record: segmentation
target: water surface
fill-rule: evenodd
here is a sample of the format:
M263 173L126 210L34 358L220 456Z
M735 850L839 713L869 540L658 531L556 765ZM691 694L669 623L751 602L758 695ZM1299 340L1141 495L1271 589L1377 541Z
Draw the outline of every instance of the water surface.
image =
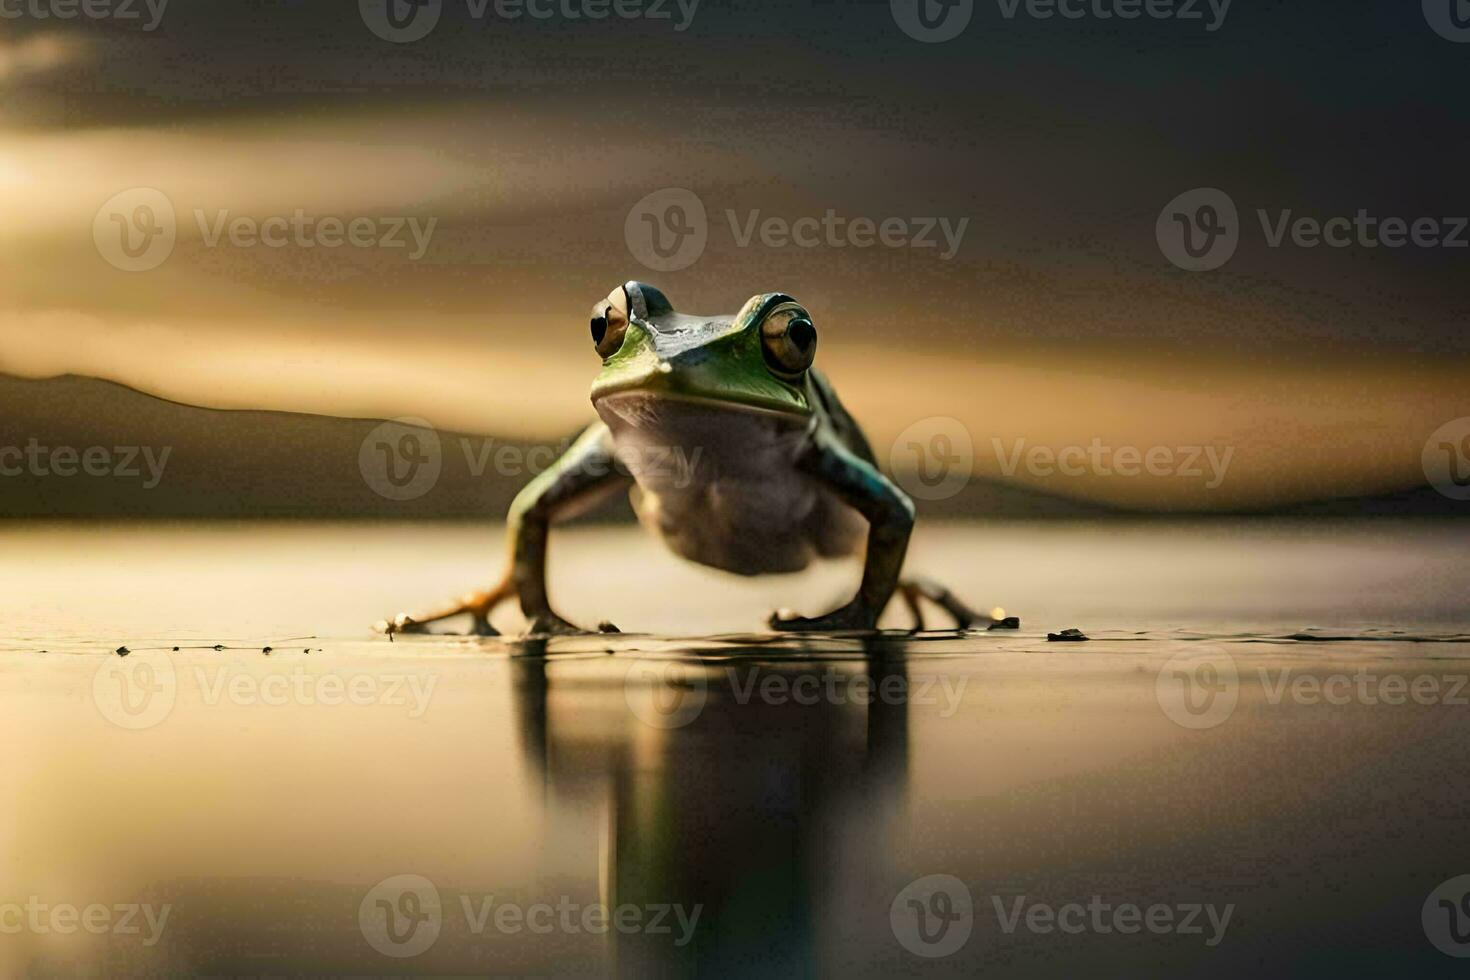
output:
M0 729L10 762L0 773L0 903L145 904L171 911L158 936L25 929L0 936L0 968L9 974L318 972L523 975L1004 976L1444 973L1458 965L1432 944L1452 924L1430 893L1470 867L1464 829L1470 654L1465 528L1456 524L1211 522L1203 524L938 526L917 536L913 564L980 604L1021 616L1020 631L777 638L756 630L773 605L817 611L850 587L850 567L754 583L692 569L664 556L633 529L572 529L553 540L553 596L572 619L615 619L628 634L536 642L371 635L370 621L490 579L502 554L497 530L481 526L192 525L175 527L41 526L0 533ZM1126 931L1130 907L1169 909L1169 929ZM1084 629L1088 643L1048 642L1064 626ZM625 917L599 930L599 908Z

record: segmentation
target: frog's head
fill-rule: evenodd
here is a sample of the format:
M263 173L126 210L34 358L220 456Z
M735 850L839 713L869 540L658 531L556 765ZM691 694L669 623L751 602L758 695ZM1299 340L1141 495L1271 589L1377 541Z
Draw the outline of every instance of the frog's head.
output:
M806 375L815 355L817 334L807 311L789 296L775 292L753 295L735 315L699 316L677 313L659 289L631 280L597 303L591 313L591 336L604 365L590 392L594 405L630 394L801 417L810 416Z

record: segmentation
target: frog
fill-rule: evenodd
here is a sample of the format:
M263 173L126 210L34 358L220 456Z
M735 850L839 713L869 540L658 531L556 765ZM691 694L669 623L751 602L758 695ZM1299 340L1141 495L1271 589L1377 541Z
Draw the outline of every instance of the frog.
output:
M421 615L400 614L375 625L386 634L419 632L438 620L467 614L476 635L498 635L490 614L501 602L518 599L529 636L589 633L555 613L548 596L546 566L550 527L589 511L619 492L628 491L637 519L675 554L695 563L743 576L799 572L816 560L862 557L862 576L853 598L832 611L810 617L779 609L766 622L776 632L873 631L894 594L901 595L918 630L926 627L921 599L944 609L959 630L993 619L968 607L949 590L926 578L901 574L917 512L911 498L883 473L865 433L842 404L830 380L814 366L818 334L811 312L789 294L757 293L732 315L705 316L680 313L657 287L630 279L593 305L589 319L590 338L602 365L589 394L597 419L515 496L506 518L509 558L500 581ZM619 632L603 620L597 631Z

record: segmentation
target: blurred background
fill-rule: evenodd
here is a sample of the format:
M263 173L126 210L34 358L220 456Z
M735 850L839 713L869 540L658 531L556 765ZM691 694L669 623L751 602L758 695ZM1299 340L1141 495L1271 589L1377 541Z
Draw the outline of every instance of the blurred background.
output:
M0 38L0 444L31 455L1 455L0 506L10 516L494 516L545 453L513 466L493 450L556 447L592 417L586 390L599 365L586 332L586 309L624 279L652 281L684 312L734 312L753 292L789 291L814 312L823 366L887 463L913 486L946 478L920 505L940 514L1018 516L1114 512L1462 513L1470 467L1466 250L1467 46L1430 3L1345 5L1321 0L1163 6L1172 16L1098 17L1094 8L926 2L924 22L901 2L485 4L435 1L160 3L64 18L45 0L9 0ZM383 496L359 456L380 419L410 417L437 430L442 466L432 487L405 500ZM1438 230L1388 247L1360 223L1335 246L1292 228L1362 214L1374 222L1432 220ZM137 479L110 453L111 479L63 478L42 449L137 448ZM1183 214L1205 236L1210 213L1226 224L1200 269L1168 236ZM1234 210L1202 211L1197 189L1215 189Z

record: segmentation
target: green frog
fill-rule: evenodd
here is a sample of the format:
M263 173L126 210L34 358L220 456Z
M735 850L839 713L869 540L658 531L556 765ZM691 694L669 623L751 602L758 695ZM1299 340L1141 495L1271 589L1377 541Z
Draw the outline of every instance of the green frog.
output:
M603 368L591 387L591 400L600 420L585 429L564 454L516 495L507 518L510 558L501 582L422 616L399 615L376 626L385 633L419 631L429 622L468 613L478 635L496 635L489 614L500 602L517 597L531 635L584 632L552 611L545 579L547 545L551 524L585 512L619 490L629 490L638 518L678 555L698 563L742 575L797 572L816 559L864 554L862 580L850 602L814 618L775 612L768 625L782 631L872 630L895 592L903 596L919 630L924 626L921 597L943 608L961 629L991 617L976 613L935 582L900 577L916 512L910 498L880 472L873 450L825 376L813 367L818 335L811 315L798 301L782 293L757 293L734 315L700 316L678 313L659 289L631 280L615 288L591 309L590 334Z

